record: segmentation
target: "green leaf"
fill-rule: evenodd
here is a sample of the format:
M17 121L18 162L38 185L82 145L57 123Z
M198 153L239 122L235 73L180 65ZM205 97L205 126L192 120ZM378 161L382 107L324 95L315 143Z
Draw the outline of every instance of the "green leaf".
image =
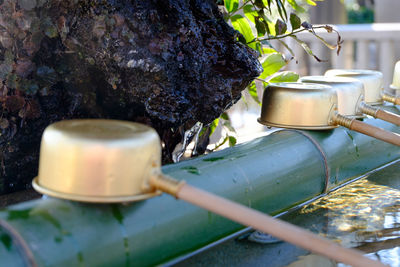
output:
M278 12L281 18L286 21L287 19L287 13L285 8L284 5L281 0L274 0L276 1L277 9L278 7Z
M269 11L271 14L271 0L262 0L263 3L266 8L267 6Z
M292 31L297 29L300 28L301 24L301 20L300 19L296 14L292 13L290 15L290 22L292 27Z
M305 11L305 9L297 4L295 0L288 0L288 2L294 10L298 13L304 13Z
M229 146L231 147L236 145L237 141L237 139L235 137L231 136L228 137L229 141Z
M255 17L259 16L257 11L253 9L253 5L247 5L245 6L244 6L243 10L244 14L247 18L248 19L253 23L255 24Z
M264 79L269 76L275 73L281 69L282 67L286 65L286 63L281 54L279 53L272 53L274 54L270 54L263 60L262 65L264 70L262 74L259 77L262 79Z
M275 25L272 21L268 21L267 24L268 24L269 34L273 36L276 36L277 34L276 30L275 29Z
M306 2L307 4L312 6L316 6L316 3L312 0L306 0Z
M264 9L262 9L257 12L259 17L263 20L263 23L265 23L267 33L274 36L276 35L275 30L275 23L274 23L270 20L268 16L266 16L263 10Z
M213 132L214 134L214 132L217 127L219 123L219 118L216 119L212 122L211 123L209 127L210 127L210 136Z
M263 55L264 54L262 48L262 44L260 42L256 42L256 51L258 51L260 55Z
M289 71L285 71L277 73L271 77L268 81L272 83L285 82L297 82L299 78L299 76L297 73Z
M250 95L256 102L257 103L261 105L261 103L258 97L256 85L254 81L252 81L250 85L247 88L248 91Z
M255 6L259 8L261 8L261 9L266 7L265 0L255 0L254 3Z
M220 118L222 118L224 120L230 120L229 115L225 112L221 114Z
M238 32L239 33L238 37L238 41L243 44L247 44L247 42L243 35L242 34Z
M238 8L239 4L239 0L224 0L224 4L226 8L229 13L235 12Z
M279 19L278 19L275 24L275 31L277 35L280 35L285 33L287 29L287 27L286 23Z
M254 38L255 38L251 29L251 27L247 19L242 16L238 14L231 17L231 21L233 28L239 31L244 37L246 41L246 43L248 43L254 40ZM254 47L255 49L255 45L254 43Z
M269 47L263 47L262 49L262 53L265 54L277 53L278 52L274 49Z
M256 17L255 22L255 24L257 32L258 37L263 37L266 33L266 27L268 27L265 23L259 20L258 17Z

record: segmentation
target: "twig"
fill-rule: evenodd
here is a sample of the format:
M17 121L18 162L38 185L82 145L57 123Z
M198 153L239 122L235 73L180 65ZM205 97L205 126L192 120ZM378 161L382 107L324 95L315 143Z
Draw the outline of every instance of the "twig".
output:
M265 38L256 38L246 44L249 44L258 41L258 42L261 41L267 40L266 41L270 40L283 39L283 38L291 36L304 31L308 31L311 33L313 33L314 32L310 29L305 28L297 30L296 30L289 33L283 35L273 36ZM313 30L322 28L326 29L326 25L322 26L313 26ZM337 33L337 31L333 29L331 30Z

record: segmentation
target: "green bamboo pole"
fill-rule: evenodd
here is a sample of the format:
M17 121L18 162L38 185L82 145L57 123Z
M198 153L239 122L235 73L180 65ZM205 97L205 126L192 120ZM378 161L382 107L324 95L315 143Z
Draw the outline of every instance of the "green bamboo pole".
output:
M0 226L0 265L14 266L27 261L26 250L21 249L21 243L25 243L33 255L37 266L149 266L162 263L179 256L197 249L243 228L243 226L164 194L159 197L140 202L123 205L101 205L87 204L49 198L32 201L9 207L0 213L0 219L23 238L22 241L6 228ZM332 131L307 132L289 131L280 131L265 137L203 157L176 164L163 167L163 172L177 179L185 179L190 184L208 191L270 214L276 214L319 195L323 192L325 185L325 176L328 170L329 178L328 190L383 165L400 158L400 151L397 147L342 128L338 128ZM398 131L399 127L380 121L368 119L365 122L393 131Z

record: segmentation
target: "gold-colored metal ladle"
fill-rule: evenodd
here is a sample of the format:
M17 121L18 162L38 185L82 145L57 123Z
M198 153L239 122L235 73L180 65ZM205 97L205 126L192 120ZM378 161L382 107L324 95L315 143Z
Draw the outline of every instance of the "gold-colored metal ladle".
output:
M299 82L325 84L330 86L337 91L338 99L338 112L343 115L351 117L355 117L359 118L366 114L374 117L400 126L400 116L391 112L386 111L383 109L369 105L364 100L364 86L362 82L356 79L338 76L306 76L299 79Z
M400 146L400 135L382 129L362 122L353 117L347 117L337 112L338 100L337 92L331 86L313 83L278 83L271 84L264 90L261 113L259 120L260 123L268 126L275 127L315 130L331 129L340 125L350 129L370 136L395 145Z
M383 83L383 74L379 71L356 69L330 69L324 75L329 77L336 76L354 78L360 80L364 84L365 96L365 102L370 105L376 105L381 104L385 101L398 105L400 104L400 98L386 92L384 92ZM373 116L373 115L366 113L367 114Z
M69 120L55 123L46 128L42 138L39 168L39 175L33 181L33 186L37 191L54 197L78 201L104 203L134 201L151 197L158 194L162 191L235 221L249 226L306 249L352 266L384 266L382 263L366 258L357 250L344 248L326 239L298 227L271 217L255 210L193 187L182 181L177 181L161 173L161 149L159 137L152 128L136 123L112 120Z

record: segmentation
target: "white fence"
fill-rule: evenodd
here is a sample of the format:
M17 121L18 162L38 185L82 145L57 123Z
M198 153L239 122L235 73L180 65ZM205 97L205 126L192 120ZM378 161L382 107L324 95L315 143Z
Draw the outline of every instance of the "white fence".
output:
M329 68L342 68L373 69L383 72L385 79L385 89L390 84L392 80L394 64L400 59L400 23L375 23L373 24L359 24L337 25L333 26L340 34L344 41L340 54L337 56L335 51L327 49L319 40L312 35L306 32L301 33L297 35L301 40L306 41L316 55L322 59L327 59L328 63L320 63L305 54L305 51L298 45L291 42L290 45L293 49L299 62L297 65L295 62L289 63L288 69L298 72L302 75L321 75ZM328 33L324 30L318 30L317 33L326 40L331 43L335 43L337 38L336 34ZM281 48L281 51L285 50Z

